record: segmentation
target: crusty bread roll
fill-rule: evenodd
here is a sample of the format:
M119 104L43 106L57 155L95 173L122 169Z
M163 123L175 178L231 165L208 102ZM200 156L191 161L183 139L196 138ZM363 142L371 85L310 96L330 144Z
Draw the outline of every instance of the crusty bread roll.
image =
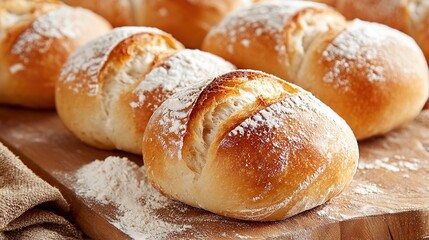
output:
M149 179L157 189L172 198L213 212L224 216L253 221L268 221L286 218L324 203L341 192L350 182L356 170L358 158L358 146L350 128L341 118L328 107L307 92L274 76L259 72L247 70L238 70L187 88L173 95L157 109L150 120L143 138L143 158Z
M419 114L428 97L429 89L428 69L423 55L418 47L412 39L399 32L378 24L354 21L343 31L337 35L327 34L316 41L303 63L301 71L297 74L296 83L313 93L333 109L347 121L359 139L382 134L410 121ZM308 69L312 69L311 73Z
M382 23L408 34L414 38L422 49L428 61L429 61L429 0L358 0L312 0L314 1L328 4L336 8L348 18L351 19L358 18L369 21Z
M58 114L67 128L80 139L88 144L101 148L110 149L118 149L134 153L141 154L141 139L147 123L154 110L169 96L183 86L233 70L234 66L218 57L196 50L182 50L183 46L168 34L157 29L142 27L124 27L115 29L111 32L91 42L78 50L72 55L62 71L56 90L56 102Z
M105 17L115 26L135 25L156 27L170 33L187 47L192 48L199 48L205 36L210 28L216 24L228 13L238 8L251 5L255 0L153 0L106 0L70 0L63 0L67 3L76 6L80 6L88 8Z
M53 1L45 1L7 0L0 3L0 103L4 103L37 108L54 108L54 86L63 64L74 49L111 29L109 23L97 15L87 10L69 7Z
M296 84L311 92L344 118L351 127L358 139L363 139L384 133L409 121L418 115L428 96L428 68L422 52L413 39L398 31L378 24L359 21L347 22L339 13L325 5L310 2L290 1L282 1L261 3L248 8L236 11L228 16L217 26L212 29L203 43L203 49L229 60L239 68L255 68L272 73Z

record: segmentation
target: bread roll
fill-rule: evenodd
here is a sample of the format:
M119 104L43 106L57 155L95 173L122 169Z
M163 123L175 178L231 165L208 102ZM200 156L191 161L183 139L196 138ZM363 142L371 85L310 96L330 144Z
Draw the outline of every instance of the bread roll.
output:
M310 2L290 1L282 1L258 3L252 7L236 11L228 16L217 26L212 29L203 43L203 49L229 60L239 68L252 68L266 71L291 81L311 92L345 119L359 140L382 134L407 122L417 116L428 97L428 68L423 54L413 39L398 31L378 24L359 21L346 22L340 14L325 5Z
M362 0L358 1L352 0L314 0L317 2L322 2L330 5L336 8L348 18L351 19L358 18L369 21L382 23L408 34L414 38L422 49L425 55L427 60L429 60L429 8L429 0Z
M155 109L169 96L183 86L232 70L234 66L215 56L196 50L182 50L183 46L168 34L157 29L142 27L124 27L116 29L81 48L72 55L63 70L60 79L57 84L56 95L57 110L59 115L66 127L85 143L104 149L118 149L134 153L141 154L141 141L147 122Z
M91 12L80 8L73 8L51 1L6 0L0 3L0 103L4 103L37 108L54 108L54 85L59 75L60 69L73 50L94 38L110 30L110 26L105 20Z
M409 122L419 114L427 99L429 91L428 86L428 71L423 54L412 39L397 31L378 24L362 22L357 20L352 22L346 29L338 34L327 34L315 41L306 58L303 62L302 67L297 76L295 83L312 92L345 119L360 140L371 136L383 134L399 126Z
M216 24L228 13L238 8L251 5L255 0L174 0L107 0L90 0L64 0L66 3L78 6L86 7L105 17L115 26L135 25L156 27L170 33L187 47L192 48L199 48L205 36L210 28Z
M309 93L276 77L261 72L240 70L225 74L214 79L185 89L173 95L157 109L150 120L143 138L143 156L148 177L154 186L169 197L224 216L246 220L259 221L270 221L286 218L324 203L341 192L350 182L356 170L358 157L358 146L350 128L339 116Z

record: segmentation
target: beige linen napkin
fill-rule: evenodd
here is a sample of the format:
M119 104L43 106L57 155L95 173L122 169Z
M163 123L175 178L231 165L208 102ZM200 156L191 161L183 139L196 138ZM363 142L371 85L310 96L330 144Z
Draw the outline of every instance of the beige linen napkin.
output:
M69 207L67 203L59 191L37 176L29 169L0 142L0 239L82 239L81 233L70 223L60 215L68 211Z

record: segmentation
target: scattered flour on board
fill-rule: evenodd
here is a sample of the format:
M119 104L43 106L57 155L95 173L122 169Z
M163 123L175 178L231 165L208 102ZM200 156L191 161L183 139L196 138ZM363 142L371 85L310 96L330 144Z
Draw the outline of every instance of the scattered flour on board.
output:
M392 172L398 172L406 170L415 171L419 170L420 168L420 160L415 158L410 159L409 161L405 161L404 157L402 156L396 155L391 158L387 157L379 159L377 159L372 163L368 163L368 161L362 161L364 160L359 161L358 165L358 169L364 170L373 169L385 169Z
M185 86L189 86L202 80L213 78L227 72L231 71L235 69L233 65L217 56L197 50L182 50L173 55L160 66L152 70L136 88L132 93L138 96L138 101L130 103L130 106L134 108L141 106L145 104L145 93L154 91L156 89L160 88L165 92L169 92L172 94ZM152 101L155 109L164 101L166 94L162 94Z
M364 214L362 213L369 214L376 213L380 211L379 207L367 204L368 199L372 199L385 196L387 193L380 188L377 184L366 182L360 181L358 182L352 182L351 186L344 192L338 197L331 200L331 201L315 210L317 215L321 217L326 217L330 219L339 221L346 220L361 216Z
M335 87L349 92L351 81L348 77L355 75L355 69L364 74L367 80L372 83L382 82L386 80L384 73L383 63L378 63L380 57L379 52L380 47L385 44L392 41L407 47L416 45L412 39L397 31L380 24L365 22L356 19L349 27L337 36L322 54L323 59L333 64L332 69L326 73L323 79L325 82L334 84Z
M228 15L215 27L210 31L209 36L220 34L227 35L229 40L226 44L226 48L230 54L234 54L234 47L240 36L246 36L248 29L255 29L256 38L267 32L269 35L274 37L275 43L273 46L276 52L278 52L280 58L284 57L286 53L286 50L284 42L284 27L295 14L300 10L311 6L324 7L324 5L310 2L297 2L291 1L286 4L280 1L276 2L259 3L259 4L237 10ZM244 38L240 43L243 47L247 48L251 44L250 40Z
M364 215L368 215L384 213L391 213L393 208L404 210L406 207L404 202L395 206L396 205L390 202L399 196L403 198L404 190L393 189L389 188L381 188L380 184L368 182L369 179L363 180L355 177L350 186L339 197L332 199L329 203L318 209L316 213L320 216L329 218L335 220L343 220L350 219ZM410 158L400 155L393 155L395 156L376 159L372 161L360 159L358 166L358 168L361 172L367 170L375 170L384 169L391 172L404 174L402 176L406 179L411 177L414 171L420 171L422 159ZM409 208L413 207L415 203L409 203ZM386 205L390 207L385 208Z
M363 195L379 193L385 193L375 184L358 184L353 190L353 192L358 194Z
M167 222L158 217L156 211L170 206L173 202L160 194L150 183L147 179L145 171L143 167L139 167L134 163L125 158L113 157L108 157L104 161L96 160L89 164L82 167L75 173L76 183L75 188L78 194L82 197L92 199L103 204L112 204L118 208L118 212L116 219L112 219L112 224L134 239L162 239L167 238L169 234L182 232L192 227L188 225L180 225Z
M73 91L77 93L82 89L88 87L89 89L88 95L93 95L97 94L99 86L97 78L110 53L120 42L129 37L136 34L146 32L158 34L164 34L163 32L155 28L143 27L124 27L120 28L117 28L110 32L92 41L80 48L71 55L61 73L60 80L69 84L68 86ZM85 73L88 77L84 79L84 83L74 81L78 79L77 74Z
M242 235L238 233L236 233L235 236L237 239L254 239L254 237L253 236L243 235Z
M50 11L36 19L32 24L32 28L28 29L21 34L11 50L11 54L18 56L20 60L23 64L27 64L30 59L28 55L32 52L37 51L41 53L48 51L54 39L67 38L76 38L81 33L81 29L85 26L85 22L79 20L82 14L84 14L89 11L79 8L75 8L64 6L57 9Z

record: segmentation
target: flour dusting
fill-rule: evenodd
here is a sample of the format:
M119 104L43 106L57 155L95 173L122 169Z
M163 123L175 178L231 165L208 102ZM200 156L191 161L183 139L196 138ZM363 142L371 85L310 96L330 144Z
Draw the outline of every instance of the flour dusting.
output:
M230 54L234 54L235 50L235 43L241 38L240 45L245 48L250 46L251 42L249 39L241 37L247 35L249 31L255 31L255 36L259 37L266 33L273 37L275 42L272 47L278 54L280 59L285 57L286 53L284 30L285 27L291 18L298 12L303 9L310 7L318 7L325 8L325 5L309 2L305 2L291 1L286 4L279 1L277 2L265 2L245 8L237 10L226 16L223 21L209 32L209 36L212 35L223 34L228 36L229 41L225 43L227 50Z
M235 69L235 67L221 58L211 54L197 50L183 50L178 52L165 61L161 66L154 68L136 88L133 92L139 100L130 103L131 107L136 108L146 104L145 100L146 98L145 94L150 93L157 89L161 89L162 93L152 99L153 109L156 109L165 99L167 97L180 89L206 79L210 79Z
M379 159L375 159L372 164L368 161L360 161L358 165L358 169L364 170L377 169L384 169L388 171L395 172L399 172L407 170L411 171L415 171L419 170L420 166L420 160L415 158L413 158L408 161L405 160L403 156L396 155L392 157L386 157Z
M294 115L294 107L307 108L308 103L308 99L304 98L297 94L283 100L283 101L274 104L262 110L250 117L246 119L239 125L235 128L228 134L229 136L242 135L260 135L258 136L266 135L270 129L276 129L282 127L284 123L283 119L285 115ZM260 129L262 125L268 129L260 133L255 130Z
M92 199L103 204L111 204L117 207L118 211L115 219L111 219L111 223L134 239L164 239L173 233L179 233L191 228L189 225L180 225L164 221L157 215L157 211L173 205L174 202L163 196L153 187L147 179L145 171L143 167L139 167L134 163L125 158L113 157L108 157L104 161L96 160L89 164L82 167L75 174L76 182L75 191L82 197Z
M142 33L165 34L157 29L145 27L123 27L121 28L117 28L110 32L96 39L81 47L70 56L68 61L62 71L60 76L60 80L68 84L67 86L74 92L79 93L82 89L89 88L88 95L93 96L99 91L98 76L109 56L111 51L122 41L131 36L137 34ZM77 81L79 73L86 77L81 82Z
M28 29L21 34L11 50L11 54L18 56L20 60L23 64L27 64L30 60L30 54L34 51L44 53L48 51L54 39L69 38L76 38L81 33L80 29L84 28L86 23L80 21L82 14L85 14L89 11L79 8L75 8L64 6L63 7L53 10L41 16L34 21L29 29Z
M374 84L386 81L385 70L379 59L382 57L379 49L384 45L394 41L405 46L411 46L415 45L414 41L409 37L397 31L383 25L375 23L364 22L356 19L352 24L335 38L322 54L324 60L332 64L331 70L326 73L323 79L325 82L333 84L335 88L341 89L349 92L352 79L350 76L355 76L357 71L365 77L367 81Z
M358 185L354 190L353 188L354 193L356 193L362 195L372 194L379 193L385 193L380 189L378 188L376 184L358 184Z

